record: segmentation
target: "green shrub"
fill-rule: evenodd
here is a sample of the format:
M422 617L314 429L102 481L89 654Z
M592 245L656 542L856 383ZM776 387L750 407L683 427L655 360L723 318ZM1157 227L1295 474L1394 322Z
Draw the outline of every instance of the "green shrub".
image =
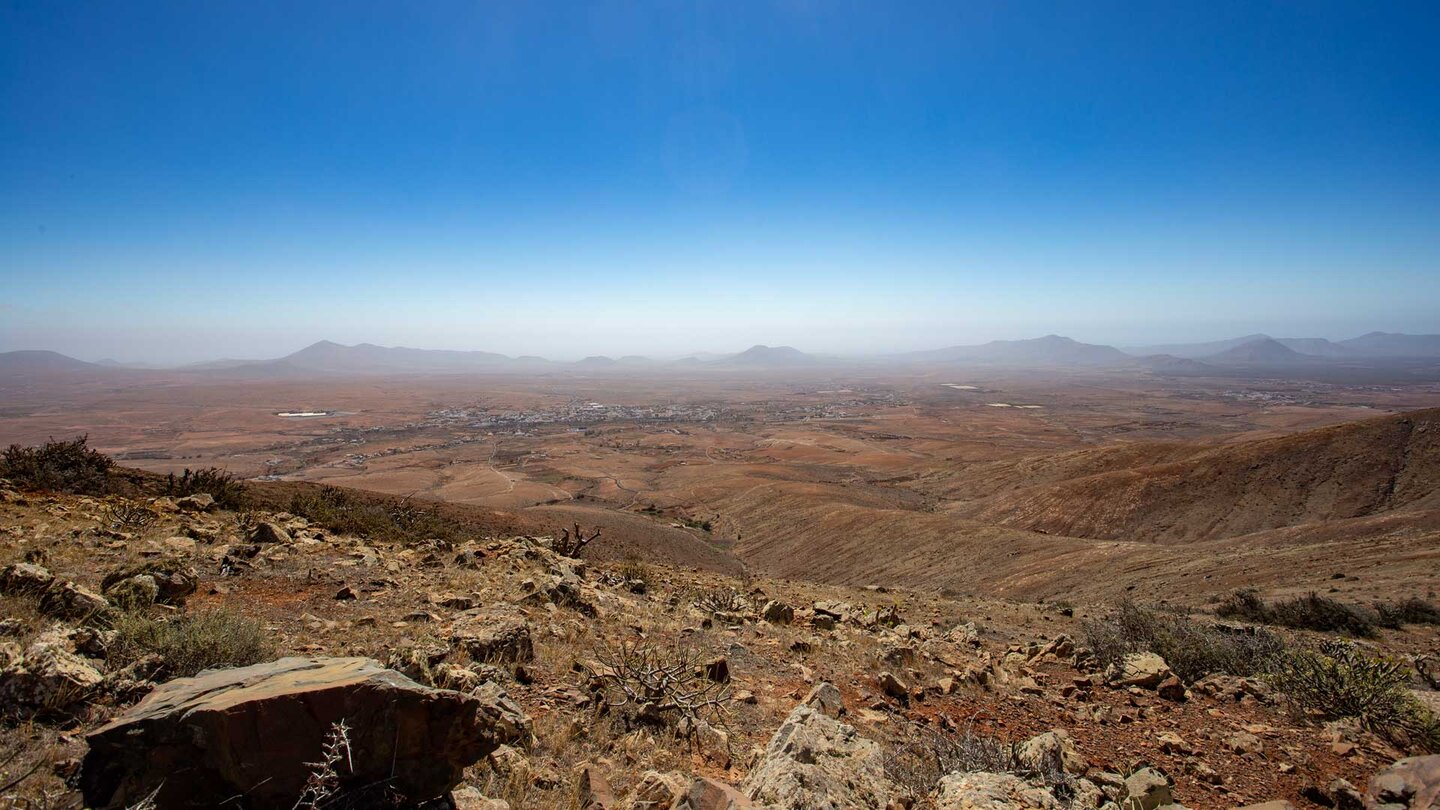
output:
M1411 694L1409 687L1411 671L1403 662L1340 640L1331 640L1314 649L1296 649L1279 658L1270 678L1273 684L1300 712L1325 720L1355 718L1365 727L1403 748L1427 752L1440 751L1440 720Z
M1160 655L1177 675L1188 683L1212 673L1250 676L1265 672L1285 645L1277 635L1264 630L1237 631L1194 621L1185 616L1141 607L1126 599L1110 619L1084 622L1087 643L1100 665L1107 668L1117 663L1128 653L1147 651Z
M150 655L157 655L162 661L161 670L166 677L187 677L209 668L246 666L273 658L272 644L258 621L230 610L217 608L164 617L141 612L122 613L114 622L116 635L107 652L107 661L114 667L126 666Z
M166 494L175 497L183 497L199 493L210 494L214 499L217 506L224 509L237 510L245 508L249 502L247 490L241 480L224 470L212 467L198 470L185 469L179 478L172 473L166 476Z
M81 436L69 441L50 441L38 447L23 447L15 443L4 451L0 472L18 486L26 489L92 495L105 494L109 487L109 475L113 462L109 457L88 447L88 436Z
M337 533L358 535L374 539L400 542L430 539L454 540L460 532L456 523L441 516L435 507L425 508L412 503L409 499L370 499L358 497L336 487L324 487L316 491L295 494L288 510Z
M1374 636L1381 617L1374 611L1314 593L1269 604L1264 603L1252 589L1235 592L1215 610L1222 617L1242 619L1247 621L1322 632L1338 632L1357 637Z

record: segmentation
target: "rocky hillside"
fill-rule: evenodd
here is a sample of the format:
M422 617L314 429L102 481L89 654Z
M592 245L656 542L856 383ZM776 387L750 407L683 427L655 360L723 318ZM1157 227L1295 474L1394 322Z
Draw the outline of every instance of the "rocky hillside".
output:
M1302 633L1214 629L1214 617L1129 612L1170 629L1158 635L1111 619L1112 606L1018 603L898 589L828 586L626 561L587 561L589 530L548 537L483 532L472 524L401 513L413 532L345 529L257 502L223 509L212 495L62 495L0 486L0 693L7 732L0 735L0 800L10 806L173 807L228 802L240 807L683 808L1222 808L1274 801L1339 807L1399 805L1435 781L1433 757L1373 776L1430 739L1359 718L1307 719L1256 663L1321 640ZM1367 649L1403 652L1434 648L1433 628L1412 626L1366 641ZM352 519L365 510L346 500L329 515ZM1400 692L1403 708L1435 694ZM1204 644L1174 646L1180 629Z
M1392 512L1440 509L1440 410L1431 409L1197 452L1164 445L1085 452L1049 464L1037 459L1025 464L1044 467L1051 479L980 496L953 506L953 513L979 521L1075 537L1169 543L1216 539L1305 524L1377 515ZM974 477L990 481L1022 481L1029 477L1025 469L1009 473L990 470ZM1068 470L1073 476L1057 481L1053 477Z

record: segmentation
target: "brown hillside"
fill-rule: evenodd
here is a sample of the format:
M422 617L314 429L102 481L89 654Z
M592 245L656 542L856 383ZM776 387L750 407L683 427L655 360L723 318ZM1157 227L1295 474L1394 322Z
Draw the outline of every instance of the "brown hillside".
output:
M1430 409L1213 449L1185 459L1112 471L1026 488L954 505L951 513L968 519L1077 537L1169 543L1228 537L1290 526L1440 506L1440 409Z

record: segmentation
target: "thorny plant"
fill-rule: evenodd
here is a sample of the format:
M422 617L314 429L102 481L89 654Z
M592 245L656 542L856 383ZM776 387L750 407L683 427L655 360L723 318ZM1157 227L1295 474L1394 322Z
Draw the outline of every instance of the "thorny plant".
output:
M705 665L708 657L703 651L683 643L667 646L641 641L623 641L612 644L601 641L596 645L596 657L603 668L595 675L606 709L625 711L635 719L645 722L680 726L682 720L690 721L683 726L693 731L701 721L725 728L731 695L729 685L711 679Z
M585 537L578 522L574 524L573 535L570 529L562 529L562 536L554 541L552 548L558 554L568 557L578 557L582 550L601 535L599 527L595 529L589 537Z
M735 589L721 587L701 591L695 596L694 605L705 613L741 613L748 612L751 608L749 600Z
M112 529L122 531L136 531L142 529L151 524L157 519L156 513L147 507L127 501L109 506L106 510L107 525Z
M305 764L310 768L310 774L299 798L294 806L295 810L315 810L328 804L340 791L342 784L341 769L342 763L347 773L353 774L353 762L349 734L350 728L343 718L332 725L324 740L320 761Z

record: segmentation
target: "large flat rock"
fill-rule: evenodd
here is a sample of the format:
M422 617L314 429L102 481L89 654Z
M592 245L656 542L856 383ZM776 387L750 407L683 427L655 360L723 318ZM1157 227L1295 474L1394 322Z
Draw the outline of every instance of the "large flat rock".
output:
M517 707L500 693L479 697L425 687L367 658L290 658L242 668L208 671L162 685L124 715L87 736L90 748L82 767L81 783L87 807L130 807L153 793L160 808L213 806L225 800L244 808L293 808L330 733L342 720L348 729L349 754L338 773L344 786L383 784L414 803L441 796L458 783L464 770L529 725Z

